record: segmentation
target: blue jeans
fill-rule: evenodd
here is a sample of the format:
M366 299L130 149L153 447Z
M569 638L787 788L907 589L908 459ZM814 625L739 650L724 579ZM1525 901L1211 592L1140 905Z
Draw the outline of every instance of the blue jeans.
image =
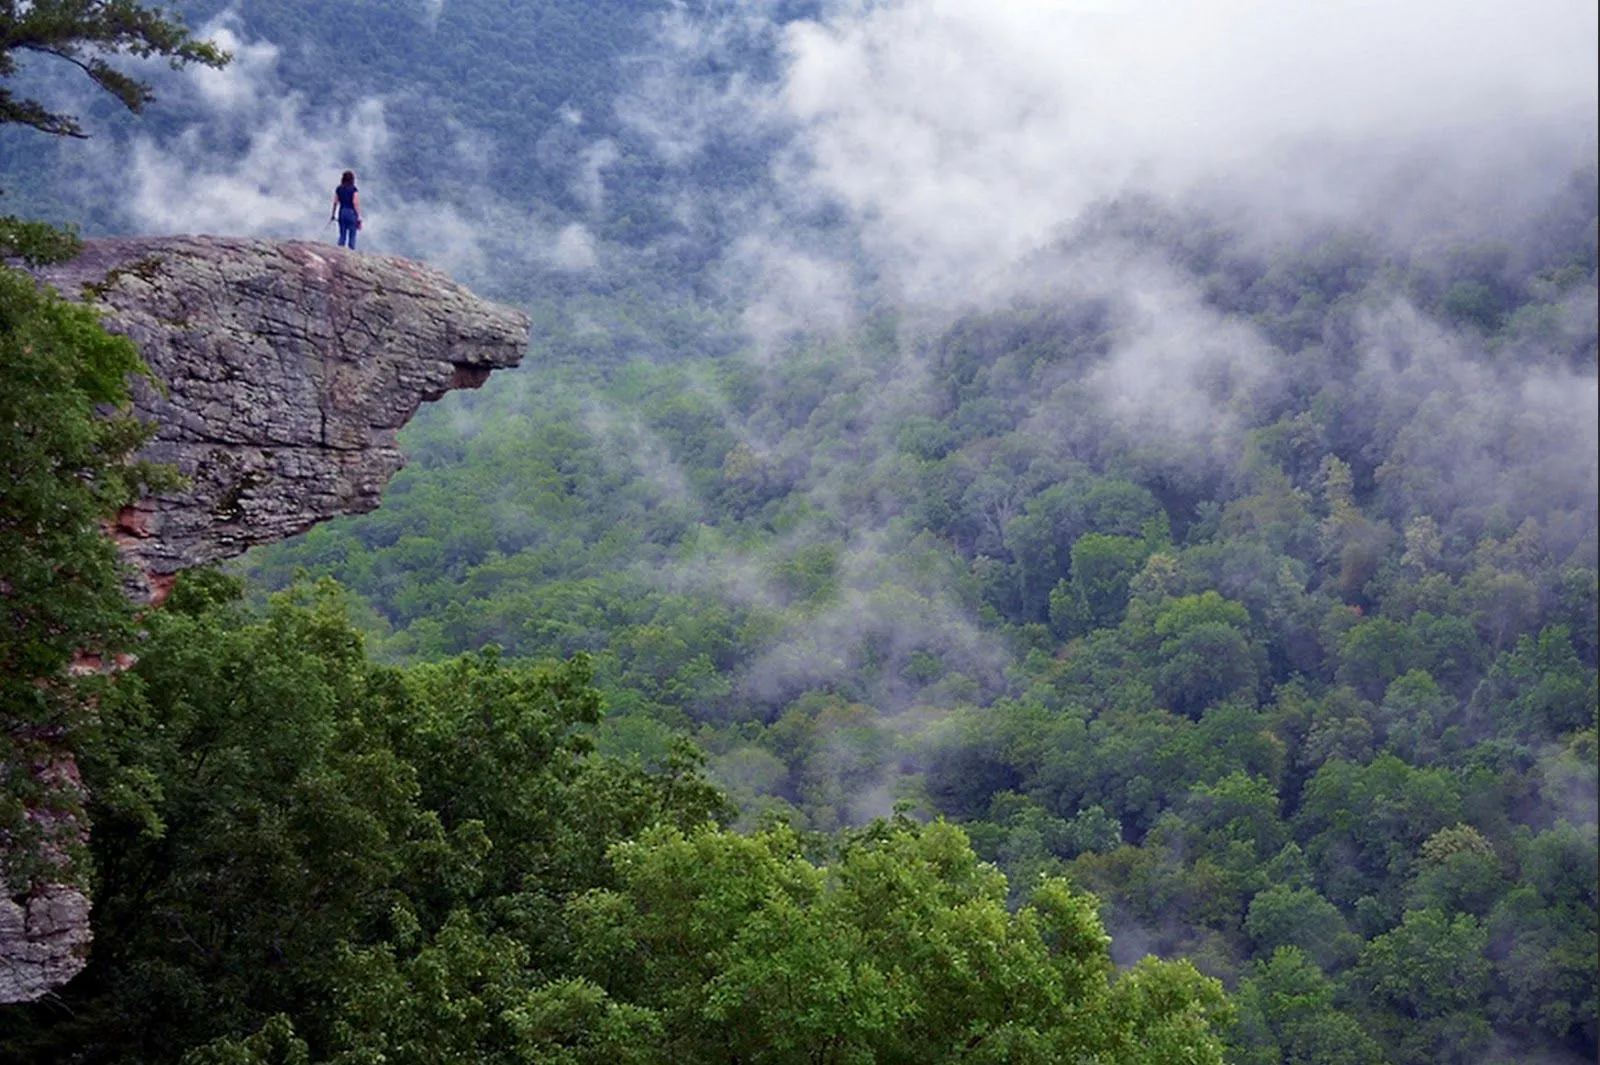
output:
M358 214L353 208L341 207L338 213L339 235L338 245L354 250L356 245Z

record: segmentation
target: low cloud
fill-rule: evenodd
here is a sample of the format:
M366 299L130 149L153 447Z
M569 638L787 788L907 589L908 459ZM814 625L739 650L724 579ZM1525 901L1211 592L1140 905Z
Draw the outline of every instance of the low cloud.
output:
M1341 227L1369 233L1377 255L1435 256L1451 245L1521 235L1576 167L1594 159L1597 106L1596 10L1555 0L1510 8L1488 0L1390 5L1344 0L1311 7L1242 0L1196 8L1167 0L1130 4L960 0L837 1L813 17L783 22L779 3L713 4L663 15L653 47L634 61L618 115L681 175L729 143L775 146L764 180L723 203L707 204L675 185L687 221L718 217L733 232L723 252L723 281L764 367L806 357L796 339L846 332L869 310L892 310L900 326L901 393L867 387L847 461L836 476L819 459L797 490L825 516L811 532L842 539L842 591L836 606L804 620L749 669L743 681L758 698L776 699L847 676L864 638L910 653L929 629L950 667L984 672L984 655L937 593L912 607L879 603L880 583L850 570L883 537L889 518L851 506L850 475L892 453L890 428L917 406L927 340L961 315L1032 305L1104 303L1109 309L1105 350L1008 399L1025 411L1023 431L1069 459L1087 432L1106 432L1224 472L1239 460L1245 431L1296 390L1333 387L1374 420L1377 453L1396 458L1379 476L1392 517L1501 507L1541 515L1552 550L1592 549L1597 445L1594 378L1552 354L1593 344L1592 288L1559 297L1541 329L1517 334L1518 359L1494 358L1473 328L1440 322L1392 291L1344 317L1349 336L1313 338L1303 354L1281 352L1249 318L1220 309L1200 277L1176 261L1160 236L1085 235L1107 203L1148 203L1150 225L1204 218L1242 255L1281 260ZM742 565L738 596L750 598L760 566Z
M1596 414L1596 378L1560 365L1497 368L1474 349L1482 344L1472 334L1448 329L1402 300L1365 310L1357 322L1361 362L1349 385L1352 398L1370 418L1374 451L1388 458L1376 475L1397 522L1416 514L1484 517L1493 507L1542 522L1548 548L1561 560L1581 548L1593 554L1596 508L1600 506L1600 421Z
M1488 0L1387 5L1351 0L1307 6L1239 0L1198 8L1168 0L1115 5L1043 0L904 0L871 4L839 0L814 17L781 23L779 3L714 4L698 17L679 7L660 19L655 47L636 59L618 113L672 166L731 141L782 145L734 255L739 265L770 268L769 290L781 292L796 248L820 218L849 220L852 242L821 268L811 247L806 275L849 275L858 258L884 294L909 308L991 307L1011 295L1015 268L1096 203L1135 192L1229 207L1254 230L1280 235L1318 224L1379 216L1412 229L1478 213L1520 185L1507 176L1572 163L1548 158L1551 144L1594 143L1597 15L1592 7L1551 0L1511 7ZM752 312L755 322L804 320L786 294ZM751 68L749 57L771 54L773 71Z
M615 102L616 117L628 128L648 142L656 155L669 166L682 165L727 136L743 137L777 119L769 84L741 61L770 49L781 34L780 4L772 0L714 0L698 13L678 4L655 18L650 46L627 58L621 71L628 88Z
M618 111L675 167L728 141L777 144L767 183L722 212L736 230L725 251L726 279L759 356L782 361L796 335L844 331L871 305L894 307L907 352L962 314L1065 300L1106 300L1115 310L1110 350L1072 387L1096 396L1095 414L1132 438L1158 439L1225 462L1238 456L1242 426L1278 398L1294 370L1251 322L1215 309L1198 278L1163 260L1158 239L1135 251L1079 234L1105 203L1143 199L1172 218L1209 216L1243 252L1279 257L1340 226L1371 233L1378 254L1435 254L1440 247L1523 234L1575 168L1596 156L1597 11L1558 0L1509 7L1489 0L1395 6L1345 0L1310 7L1239 0L1198 9L1169 0L1116 4L1039 0L899 0L882 4L838 1L811 18L780 22L781 4L711 4L703 14L669 13ZM1489 371L1481 340L1402 304L1371 309L1358 320L1355 386L1377 416L1430 402L1478 411L1486 436L1471 440L1471 419L1455 418L1436 439L1402 442L1426 478L1391 470L1393 483L1429 484L1424 510L1478 494L1482 503L1541 508L1562 496L1595 494L1593 377L1552 363L1551 346L1592 347L1592 289L1563 297L1546 331L1517 338L1526 355ZM1046 389L1020 399L1043 436L1062 418ZM1504 433L1538 460L1493 453ZM1382 351L1389 343L1417 351L1404 370ZM760 77L747 58L767 49L774 61Z
M605 169L620 159L620 153L616 145L609 139L601 139L584 148L579 154L578 172L572 183L572 191L593 218L603 214L605 194L603 177Z
M699 514L703 509L683 468L673 459L670 448L634 412L615 409L591 399L584 408L584 425L603 445L601 455L608 468L618 474L637 478L649 485L661 502L671 504L691 514Z
M362 249L400 254L428 261L473 284L509 267L579 273L597 270L602 256L592 233L580 221L551 226L530 209L505 202L484 186L457 202L412 199L396 193L390 168L405 149L404 138L391 128L384 98L372 94L332 108L287 90L278 72L279 49L272 43L251 38L235 17L226 16L199 31L236 55L233 63L221 70L198 70L174 81L170 89L187 95L201 117L172 137L136 136L126 148L112 141L98 147L106 172L116 175L109 193L134 229L144 231L201 232L297 239L332 239L328 224L333 186L341 169L355 169L363 191ZM487 160L484 132L462 129L456 135L465 159ZM607 161L603 147L584 156L583 170L597 172ZM599 210L598 180L593 194Z
M1199 9L1172 2L1137 3L1112 13L1069 3L984 4L966 0L913 0L845 10L824 21L791 24L784 37L788 68L777 101L798 129L785 166L803 196L824 195L844 205L862 224L864 245L907 299L928 301L985 288L987 279L1043 243L1095 201L1141 189L1174 196L1207 186L1236 190L1257 212L1285 217L1372 208L1365 194L1382 184L1399 146L1464 138L1468 143L1443 161L1482 157L1486 135L1512 149L1515 129L1557 124L1592 133L1596 91L1595 10L1552 0L1512 8L1486 1L1381 5L1354 0L1310 6L1238 1Z

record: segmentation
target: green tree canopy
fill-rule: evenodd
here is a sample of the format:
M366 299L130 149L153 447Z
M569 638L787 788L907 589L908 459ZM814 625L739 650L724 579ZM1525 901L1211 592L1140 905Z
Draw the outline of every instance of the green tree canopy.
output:
M65 676L74 655L109 657L129 647L134 609L123 588L114 546L102 527L147 484L164 481L160 471L129 459L150 430L130 414L127 376L146 372L131 342L105 333L92 309L65 302L21 273L0 266L0 598L0 782L0 836L12 844L4 849L5 877L17 888L29 883L39 851L27 842L51 824L71 826L72 821L32 815L45 806L72 805L74 790L45 786L35 770L58 759L63 736L83 716L83 695Z
M580 898L568 907L586 977L618 1000L647 1008L659 1021L660 1059L700 1062L913 1061L1056 1061L1076 1058L1110 1062L1221 1061L1215 1026L1225 1013L1219 988L1185 963L1145 962L1114 980L1094 901L1057 880L1042 880L1021 912L1007 913L1005 877L976 859L959 829L899 822L868 830L843 848L836 861L820 868L802 857L796 836L784 829L743 837L707 830L689 834L663 828L614 850L621 885Z
M563 899L609 882L606 848L654 823L698 825L721 813L721 800L688 765L673 760L653 771L591 756L585 732L600 712L585 658L548 666L512 665L491 652L407 671L371 664L332 583L278 595L260 617L229 601L227 581L186 573L166 606L148 616L138 662L102 693L95 718L75 738L89 792L96 888L96 946L88 968L50 1003L0 1011L0 1058L93 1061L172 1062L197 1045L250 1033L281 1013L301 1037L325 1047L340 1018L329 1011L334 989L359 971L358 959L469 940L487 922L512 937L519 966L561 957Z
M148 84L115 69L106 58L125 55L138 58L165 57L175 69L193 63L219 68L231 58L211 42L195 40L181 24L168 18L160 9L151 9L131 0L0 0L0 78L10 78L18 72L18 53L52 57L77 67L94 83L137 114L154 97ZM17 123L57 136L81 137L85 135L76 117L52 109L35 99L17 96L10 88L0 84L0 124Z

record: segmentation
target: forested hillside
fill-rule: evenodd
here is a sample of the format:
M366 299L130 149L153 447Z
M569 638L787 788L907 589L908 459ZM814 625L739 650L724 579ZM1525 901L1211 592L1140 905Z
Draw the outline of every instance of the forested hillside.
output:
M176 598L85 754L111 944L62 1003L0 1019L0 1037L44 1060L83 1039L82 1061L183 1061L996 1060L1208 1060L1264 1065L1585 1062L1600 1052L1597 806L1600 196L1588 89L1536 114L1537 80L1476 4L1416 30L1450 82L1363 65L1304 98L1275 58L1270 92L1228 94L1192 141L1133 46L1078 47L1104 26L951 4L415 4L244 1L229 7L240 84L302 93L293 107L228 124L221 94L184 89L148 133L107 132L136 168L185 159L299 236L281 203L304 184L301 166L249 180L267 147L364 145L382 165L362 193L411 213L371 239L448 265L536 313L525 369L424 411L401 438L412 459L377 510L248 556L241 603L209 575ZM164 217L126 185L84 184L68 144L40 171L8 166L0 184L43 213L106 229ZM1281 26L1241 41L1175 14L1147 51L1181 94L1253 63ZM1049 95L1069 54L1105 105ZM1258 156L1225 139L1254 122L1294 135ZM1388 24L1350 15L1362 55L1383 55ZM169 1017L118 1058L131 1017ZM258 230L258 213L215 205L205 218ZM224 6L182 4L197 25Z
M334 576L363 599L374 654L423 661L492 643L519 657L593 656L608 709L601 749L654 761L688 729L751 825L766 815L827 832L904 804L959 820L1016 884L1061 874L1101 895L1119 956L1185 956L1239 988L1240 1061L1466 1061L1503 1039L1519 1054L1594 1047L1596 598L1593 427L1595 178L1591 169L1552 190L1522 242L1396 254L1375 235L1344 231L1254 256L1217 227L1142 203L1109 209L1051 254L1077 257L1128 239L1178 267L1221 321L1247 320L1267 339L1251 382L1215 381L1193 439L1125 421L1097 388L1131 308L1069 293L962 321L908 355L873 332L795 352L774 366L720 358L598 374L558 357L537 392L476 396L409 433L414 462L377 512L254 556L249 573L268 588L303 570Z

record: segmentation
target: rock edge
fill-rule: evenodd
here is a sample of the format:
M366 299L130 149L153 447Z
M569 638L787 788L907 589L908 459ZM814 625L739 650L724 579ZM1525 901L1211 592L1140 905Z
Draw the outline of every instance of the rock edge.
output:
M134 383L134 413L160 426L139 457L174 466L187 482L183 488L142 499L122 513L109 531L133 572L129 592L139 602L158 603L180 571L237 556L252 546L287 538L329 518L373 510L385 485L405 463L395 435L421 405L454 389L479 387L493 370L518 366L529 343L530 321L523 312L482 301L432 267L398 257L352 253L319 243L198 236L92 239L72 261L33 271L65 297L101 307L108 330L131 338L160 384ZM19 896L0 880L0 1004L35 1000L82 971L91 939L89 898L68 883L44 884ZM35 773L77 779L69 755Z

